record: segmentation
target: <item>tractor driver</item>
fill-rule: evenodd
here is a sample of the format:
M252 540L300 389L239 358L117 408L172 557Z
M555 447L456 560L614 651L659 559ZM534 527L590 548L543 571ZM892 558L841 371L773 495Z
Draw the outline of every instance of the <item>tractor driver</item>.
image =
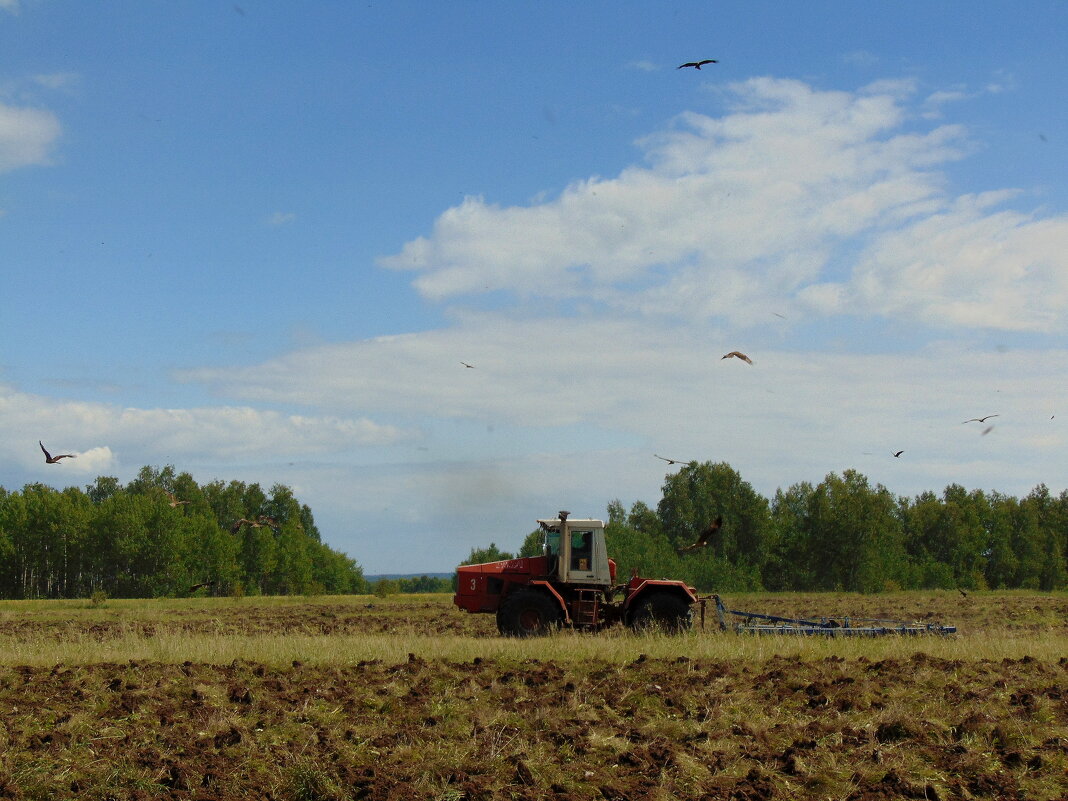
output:
M572 535L571 552L572 556L571 561L571 570L580 571L589 571L592 552L592 532L588 531L573 531Z

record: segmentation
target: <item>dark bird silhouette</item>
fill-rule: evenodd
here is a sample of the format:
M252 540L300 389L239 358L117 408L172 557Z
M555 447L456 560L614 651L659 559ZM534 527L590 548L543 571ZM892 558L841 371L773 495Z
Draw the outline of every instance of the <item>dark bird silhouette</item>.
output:
M718 63L718 61L714 59L705 59L700 61L694 62L688 62L681 65L676 69L680 69L690 67L700 70L702 65L713 63Z
M230 528L231 533L237 533L243 525L247 525L254 528L258 528L263 527L261 523L256 521L245 519L247 518L241 518L233 523Z
M671 464L688 464L688 462L683 460L679 460L671 459L655 454L654 455L656 458L661 459Z
M892 452L892 454L895 458L899 458L903 453L903 450L898 450L900 451Z
M989 419L993 417L999 416L999 414L991 414L986 416L977 418L971 418L965 421L962 421L962 425L971 422L978 422L982 423Z
M988 434L993 430L994 426L990 425L983 429L982 433L981 431L981 436L984 436Z
M51 464L55 464L64 458L76 458L76 454L61 454L53 456L46 450L39 439L39 446L44 454L46 463Z
M738 358L751 365L753 364L752 359L745 354L739 351L732 351L721 357L721 360L729 358Z
M717 518L702 531L693 544L677 549L680 554L700 548L708 545L713 537L718 533L722 525L722 516L717 516Z
M959 593L964 597L968 597L968 593L965 590L958 588Z
M192 593L199 589L207 587L214 587L216 583L214 580L204 582L195 584L189 587L187 593L191 594Z
M460 363L466 368L473 369L474 365L461 361Z

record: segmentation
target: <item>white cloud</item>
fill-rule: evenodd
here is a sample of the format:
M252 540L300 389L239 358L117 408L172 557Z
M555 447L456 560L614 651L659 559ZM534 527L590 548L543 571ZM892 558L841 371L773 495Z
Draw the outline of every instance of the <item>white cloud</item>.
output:
M1007 386L1020 386L1021 395L1011 400L1028 419L1048 420L1043 403L1058 396L1057 380L1044 365L1064 357L1059 351L1029 363L1015 355L972 351L940 344L918 353L883 355L824 354L756 346L737 333L730 335L707 328L647 324L641 320L596 315L519 318L504 314L462 315L450 329L305 349L246 369L189 371L182 377L207 384L215 393L276 404L306 403L335 411L354 408L385 410L431 423L462 419L523 429L564 430L569 426L598 427L631 437L675 444L728 443L740 454L747 448L780 448L791 442L804 450L839 451L838 445L821 441L834 432L847 441L911 430L916 419L951 421L977 403L1010 402L995 395L988 379L994 367ZM737 347L749 353L756 365L719 358ZM791 461L794 457L782 454L772 461ZM475 365L474 369L463 368L460 359Z
M18 14L20 7L19 0L0 0L0 8L13 14Z
M76 86L80 81L80 77L77 73L67 72L59 72L55 73L39 74L33 76L33 82L40 86L52 90L65 90Z
M281 226L293 222L297 216L295 213L275 211L277 212L272 213L268 219L268 224L274 226Z
M609 316L519 318L505 314L460 315L448 329L306 349L244 370L199 371L184 378L206 382L215 392L279 404L306 403L330 409L388 410L397 418L418 420L424 438L388 452L385 465L364 460L335 470L308 465L293 476L317 511L329 509L338 531L352 531L353 542L344 545L358 558L412 560L412 555L381 552L374 538L385 526L427 559L411 569L450 566L473 546L495 540L502 547L530 530L535 515L566 508L599 515L612 497L656 503L665 468L652 454L729 463L763 494L855 467L900 495L940 489L951 483L1023 495L1042 480L1055 491L1068 434L1058 420L1049 420L1063 395L1061 371L1049 367L1068 363L1068 351L980 351L942 342L905 354L849 354L754 346L740 335ZM995 431L984 438L965 418L1000 413ZM751 354L754 366L719 358L736 346ZM902 460L889 453L904 448Z
M26 166L48 164L49 154L60 133L60 125L55 116L50 112L32 108L19 108L0 103L0 173Z
M940 166L967 156L973 149L960 125L940 125L923 132L911 129L918 116L906 106L914 81L880 81L855 92L818 91L800 81L757 78L733 86L733 107L722 117L682 113L671 128L643 139L646 165L627 167L614 177L578 180L554 197L522 206L499 206L474 196L440 214L430 234L408 242L398 254L381 260L387 268L416 271L414 285L431 300L446 301L487 291L509 290L528 304L570 299L587 300L626 312L751 325L765 321L768 307L782 307L797 301L812 312L836 315L858 301L874 313L944 326L1017 330L1063 330L1068 254L1058 249L1068 218L1029 216L997 209L1012 193L999 191L974 199L948 195ZM928 96L927 107L962 95L955 90Z
M95 476L104 474L113 469L116 463L115 457L110 448L106 446L97 446L76 454L74 459L62 462L63 467L70 472L77 472L82 474Z
M268 461L311 456L333 458L353 449L391 444L409 438L412 433L360 417L304 416L238 406L185 409L134 409L106 404L59 400L22 393L0 384L0 459L26 467L44 463L34 433L43 432L50 451L78 453L77 468L102 466L173 462L178 459L229 462L244 460ZM87 441L108 442L79 453L76 446Z
M629 67L645 72L655 72L661 69L659 65L653 62L646 60L637 60L630 62Z
M1013 331L1064 332L1066 327L1065 310L1068 306L1068 257L1063 246L1068 239L1068 216L1043 218L1005 210L998 211L995 206L1007 197L1006 192L961 197L943 212L916 220L897 231L888 232L876 239L859 260L849 292L851 310L893 316L902 315L914 317L929 325L950 328L990 328Z

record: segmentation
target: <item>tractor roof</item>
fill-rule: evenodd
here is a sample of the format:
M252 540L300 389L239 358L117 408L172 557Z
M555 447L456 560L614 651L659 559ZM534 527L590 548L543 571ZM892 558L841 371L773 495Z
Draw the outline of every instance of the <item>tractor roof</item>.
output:
M578 519L568 518L567 522L571 528L604 528L603 521L595 519ZM538 519L537 521L542 529L556 531L560 530L561 522L559 518L551 519Z

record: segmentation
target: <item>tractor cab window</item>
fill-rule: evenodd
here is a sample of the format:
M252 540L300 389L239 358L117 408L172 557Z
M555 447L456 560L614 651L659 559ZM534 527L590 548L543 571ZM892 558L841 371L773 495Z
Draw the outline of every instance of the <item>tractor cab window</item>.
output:
M547 531L545 537L545 556L556 556L559 554L560 546L560 533L557 531Z
M587 572L592 569L592 554L593 532L588 530L572 530L571 535L571 570Z

